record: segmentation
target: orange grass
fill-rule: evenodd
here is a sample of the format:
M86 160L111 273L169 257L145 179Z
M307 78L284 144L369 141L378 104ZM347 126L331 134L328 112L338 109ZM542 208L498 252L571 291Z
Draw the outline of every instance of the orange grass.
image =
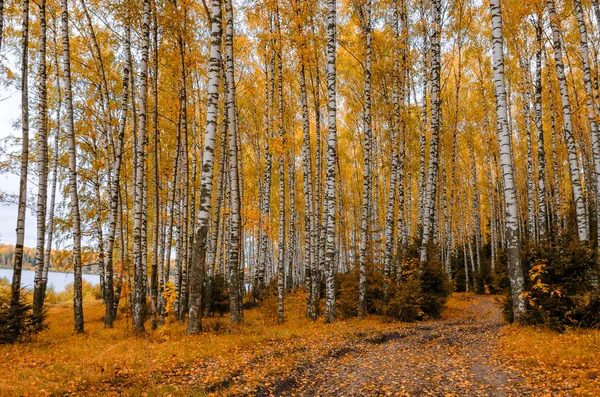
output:
M321 319L315 323L304 318L305 294L296 292L286 298L286 322L278 326L274 321L273 304L246 311L244 325L234 330L229 330L228 316L203 320L206 329L216 329L194 336L186 336L186 326L175 321L135 338L126 318L121 313L113 329L105 329L102 322L104 307L100 301L86 300L84 306L86 334L74 335L72 308L61 304L53 305L48 312L49 329L36 336L28 343L0 346L0 395L28 395L32 396L69 393L90 395L119 394L136 395L149 390L151 395L176 394L204 395L191 392L226 380L239 369L245 374L244 387L255 386L265 379L285 376L309 355L315 358L357 337L379 332L392 326L372 317L362 320L340 321L326 326ZM266 354L270 357L260 365L260 373L253 373L252 368L243 366ZM193 366L208 363L196 371ZM394 324L395 329L402 325Z
M530 382L543 381L547 384L564 385L570 391L569 395L592 396L600 396L600 330L568 330L564 333L558 333L533 327L510 326L505 328L503 337L501 341L501 351L505 357L510 357L515 366L523 371L526 381Z

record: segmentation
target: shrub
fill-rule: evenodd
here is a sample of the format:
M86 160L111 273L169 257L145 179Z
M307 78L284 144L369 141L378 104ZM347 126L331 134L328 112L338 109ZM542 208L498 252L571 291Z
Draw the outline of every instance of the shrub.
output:
M423 318L424 312L422 309L423 302L423 296L421 288L421 281L419 277L419 262L417 258L408 258L403 261L402 266L402 277L400 282L394 281L391 285L389 291L389 298L386 305L383 314L391 319L410 322Z
M448 278L436 253L430 255L430 260L423 264L419 262L417 250L407 250L408 254L404 256L401 268L401 277L387 277L372 266L367 266L367 277L366 308L367 314L376 314L403 321L414 321L430 317L438 317L443 309L446 300L452 290ZM354 266L350 272L336 275L337 291L337 307L339 318L349 318L357 315L358 309L359 283L359 273L358 266Z
M222 316L229 311L229 300L228 283L224 275L220 274L216 274L211 279L205 278L205 284L211 282L210 288L204 288L205 296L203 300L203 304L205 308L205 312L213 316L216 314Z
M44 311L41 316L33 316L31 304L27 303L22 299L16 307L11 312L10 303L10 294L2 294L0 297L0 344L14 343L21 342L28 340L35 334L46 328L44 323L45 313Z
M527 300L527 311L524 322L530 324L543 325L555 330L561 331L570 326L597 327L600 323L600 305L598 301L597 284L598 276L597 255L595 250L577 241L562 238L557 241L541 245L528 245L524 247L522 261L526 278L526 290L524 294ZM509 296L504 302L503 311L508 322L513 320L511 300Z
M422 299L421 307L425 315L435 318L440 316L445 304L447 298L452 292L451 285L441 263L439 254L431 252L428 256L428 261L421 265L420 274L420 284Z

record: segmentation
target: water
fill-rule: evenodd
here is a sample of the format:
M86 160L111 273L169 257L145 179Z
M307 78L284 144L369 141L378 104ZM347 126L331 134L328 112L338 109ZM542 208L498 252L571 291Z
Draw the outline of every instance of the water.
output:
M48 272L48 287L52 287L55 292L61 292L65 290L67 285L73 283L74 277L72 272L67 273L57 272ZM35 272L30 270L22 270L21 287L28 289L33 289L33 287ZM93 285L99 284L100 280L99 275L93 274L83 274L83 280ZM13 273L13 269L0 269L0 278L6 278L11 282Z

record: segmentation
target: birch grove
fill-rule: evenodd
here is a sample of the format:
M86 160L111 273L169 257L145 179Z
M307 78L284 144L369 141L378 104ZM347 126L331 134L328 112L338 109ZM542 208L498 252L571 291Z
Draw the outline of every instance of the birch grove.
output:
M209 332L216 318L228 312L230 325L238 327L260 310L263 321L289 322L299 301L305 318L328 323L354 316L382 315L401 319L412 296L424 296L438 287L481 294L504 294L512 321L526 322L535 307L528 298L537 291L533 280L554 265L535 256L556 247L598 248L600 197L599 65L600 9L596 1L547 0L534 6L491 0L482 7L467 0L351 0L168 1L44 0L0 3L0 108L9 95L19 96L20 108L0 151L0 173L18 175L19 184L2 190L0 198L16 219L16 233L2 234L11 247L10 316L29 309L42 327L53 293L47 275L57 270L73 272L74 332L84 333L84 316L91 295L102 301L102 325L110 329L125 322L140 336L177 322L191 335ZM95 295L83 278L87 273L99 276ZM24 273L33 270L32 286L24 285ZM36 227L25 230L31 216ZM32 287L31 309L26 291Z

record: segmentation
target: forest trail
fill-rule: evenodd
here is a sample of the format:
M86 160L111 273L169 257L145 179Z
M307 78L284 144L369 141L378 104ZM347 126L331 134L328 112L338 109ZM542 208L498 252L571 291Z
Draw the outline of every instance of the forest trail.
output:
M465 309L451 318L447 316L439 320L424 322L398 333L385 335L378 339L364 339L342 354L333 355L312 366L296 370L293 375L276 385L274 390L267 394L296 396L333 395L344 396L385 395L396 396L518 396L531 394L521 377L495 357L495 345L499 339L503 323L498 305L490 296L475 296Z

